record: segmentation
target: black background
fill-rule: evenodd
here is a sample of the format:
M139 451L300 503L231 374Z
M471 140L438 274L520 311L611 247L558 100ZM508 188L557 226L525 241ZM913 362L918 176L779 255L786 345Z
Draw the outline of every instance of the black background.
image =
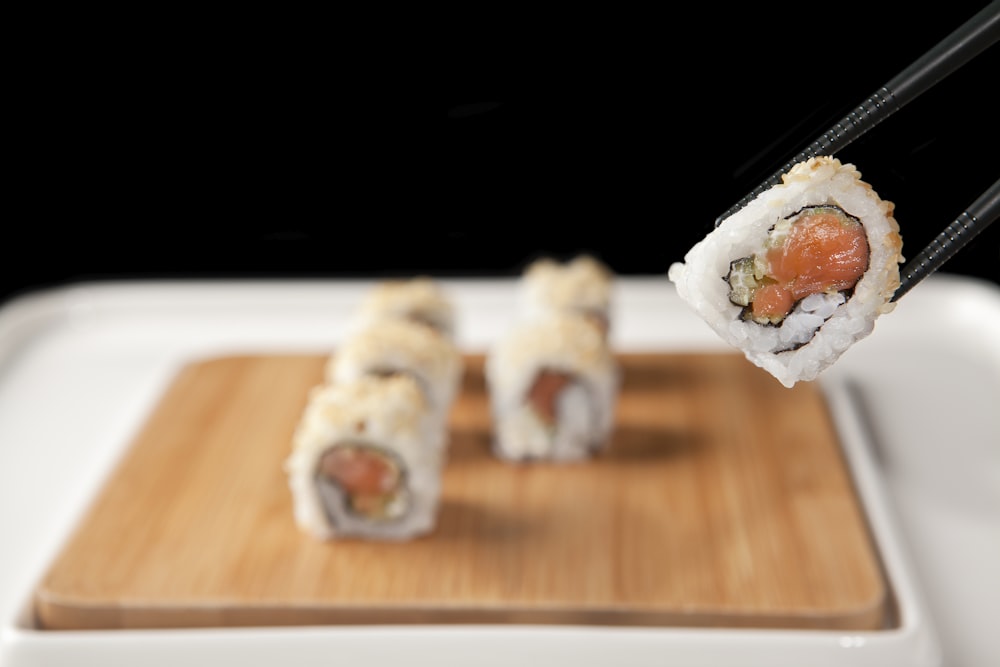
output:
M621 274L661 274L712 227L716 217L780 165L987 4L952 1L899 13L856 6L833 13L825 3L690 8L686 16L591 16L547 23L535 32L497 35L475 22L379 60L350 49L328 50L307 69L296 54L279 49L252 55L238 49L181 61L175 54L130 58L119 49L94 48L48 64L29 92L7 103L21 118L12 130L27 148L15 161L8 215L0 301L42 288L92 280L176 278L334 278L424 274L463 277L514 275L533 257L593 252ZM893 200L909 259L1000 176L999 48L995 45L838 154L855 165L883 199ZM941 270L1000 282L1000 225L992 225Z

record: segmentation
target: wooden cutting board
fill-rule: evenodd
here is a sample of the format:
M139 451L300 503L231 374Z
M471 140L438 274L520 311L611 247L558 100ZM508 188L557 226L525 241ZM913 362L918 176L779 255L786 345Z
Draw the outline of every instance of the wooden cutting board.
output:
M656 626L875 629L893 626L892 597L822 393L809 382L787 389L738 354L619 354L624 375L611 450L589 461L569 464L510 464L490 454L491 425L480 355L467 355L463 390L454 405L438 522L434 533L402 544L349 540L321 543L296 529L283 464L309 389L320 380L325 357L304 355L231 356L190 363L171 383L36 589L35 608L39 626L48 629L200 627L410 623L519 623Z

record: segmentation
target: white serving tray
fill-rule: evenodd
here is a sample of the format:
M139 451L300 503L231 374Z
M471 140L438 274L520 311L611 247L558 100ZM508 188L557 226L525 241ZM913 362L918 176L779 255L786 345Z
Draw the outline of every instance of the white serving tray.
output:
M872 632L528 626L331 627L84 631L42 631L32 625L29 599L36 583L176 369L188 361L214 354L270 351L324 353L346 332L347 319L372 281L212 281L81 284L22 296L0 308L0 648L0 664L13 667L65 664L136 665L216 664L267 665L489 665L493 664L654 665L982 665L1000 656L1000 639L992 627L1000 612L1000 366L1000 291L995 284L939 274L914 289L819 381L827 395L899 608L900 627ZM728 350L679 299L665 276L620 278L616 300L614 343L622 351ZM515 285L509 280L443 280L459 311L459 341L467 351L484 351L510 321Z

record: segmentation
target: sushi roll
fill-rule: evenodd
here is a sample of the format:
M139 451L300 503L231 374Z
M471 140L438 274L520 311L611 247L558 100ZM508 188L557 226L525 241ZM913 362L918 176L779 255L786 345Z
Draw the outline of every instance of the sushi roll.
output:
M292 451L284 464L293 500L294 518L299 528L320 541L348 537L368 539L405 540L430 532L434 528L439 500L443 433L430 414L424 395L412 376L400 375L389 377L366 376L349 383L315 386L311 392L293 436Z
M427 399L431 409L442 422L446 420L459 388L464 363L460 351L452 341L431 328L407 319L386 319L375 322L347 336L326 361L324 380L329 383L351 382L364 375L408 374L417 380Z
M559 312L516 324L491 347L485 361L484 371L489 393L493 424L493 448L495 456L510 461L548 460L553 461L578 461L592 456L609 446L620 381L620 372L615 358L599 331L581 314Z
M716 333L787 387L814 379L856 342L872 333L877 317L893 310L892 296L899 285L902 241L892 202L882 200L854 165L824 155L798 163L782 176L782 182L763 193L724 221L688 251L683 261L672 264L667 273L680 295Z
M378 283L365 296L358 310L354 324L355 328L364 328L383 319L404 319L424 324L439 332L450 339L454 339L456 327L456 319L454 307L441 285L430 277L419 276L410 279L388 280Z
M567 262L560 262L548 257L535 260L522 273L520 284L520 300L521 314L528 318L546 315L552 311L568 311L580 313L601 330L606 338L610 330L614 275L611 269L591 255L580 255Z

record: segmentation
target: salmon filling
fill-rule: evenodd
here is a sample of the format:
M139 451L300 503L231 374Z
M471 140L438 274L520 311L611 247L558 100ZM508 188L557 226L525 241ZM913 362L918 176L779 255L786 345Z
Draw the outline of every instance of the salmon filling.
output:
M868 267L869 247L865 231L859 220L836 206L812 206L804 208L775 225L770 232L763 252L733 261L727 279L730 286L729 300L734 304L744 306L742 318L762 324L780 324L800 300L812 294L851 291Z
M338 445L327 450L319 461L318 476L335 484L341 491L347 506L351 511L366 518L386 518L389 507L403 491L403 475L400 466L389 456L371 447L360 445Z
M573 380L572 375L551 369L542 369L536 376L526 395L526 400L540 420L550 428L555 426L557 415L557 403L559 395Z

